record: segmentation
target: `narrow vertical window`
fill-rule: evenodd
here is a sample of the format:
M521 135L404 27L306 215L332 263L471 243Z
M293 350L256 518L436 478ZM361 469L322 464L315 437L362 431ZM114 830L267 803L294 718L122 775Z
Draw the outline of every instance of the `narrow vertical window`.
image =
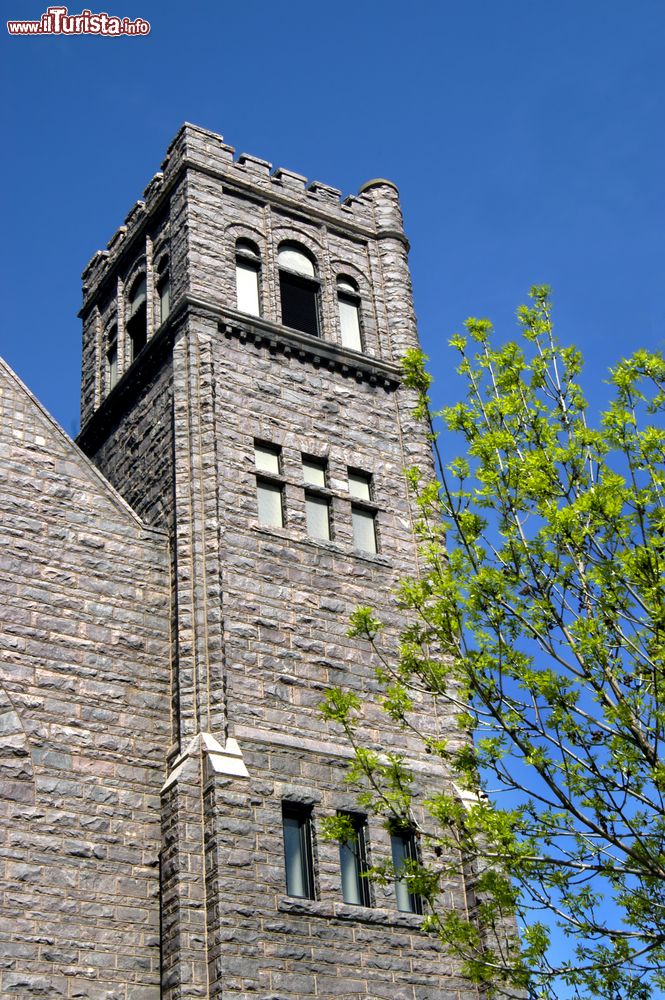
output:
M270 444L255 442L255 466L257 471L256 484L257 492L258 520L261 525L269 527L284 527L283 483L280 478L281 470L281 450L277 447Z
M331 508L330 497L317 491L327 489L327 465L326 460L302 455L303 478L306 485L305 492L305 505L307 532L310 537L325 540L330 540L332 536L331 527Z
M117 330L117 324L113 324L108 333L106 359L107 357L107 365L108 387L109 391L115 386L118 380L118 353Z
M282 324L314 336L320 336L319 311L319 296L320 284L316 277L315 265L310 255L299 244L285 243L279 248L278 257Z
M126 329L131 345L131 360L134 361L147 342L146 280L144 275L135 282L129 297L126 318Z
M289 896L315 899L311 823L311 810L291 803L282 803L282 815L286 884L286 891Z
M367 831L365 818L361 816L349 815L353 830L351 837L346 842L340 842L340 863L343 901L353 905L370 906L371 902L369 880L364 876L368 869Z
M422 899L418 894L410 891L409 882L410 868L418 862L417 847L414 834L411 830L398 829L391 833L391 843L392 859L395 870L395 891L398 911L422 914L423 910Z
M157 291L159 307L159 324L164 323L168 317L170 312L170 280L168 259L164 258L159 264L158 269Z
M351 504L351 510L353 541L354 548L360 551L372 554L377 553L378 549L376 525L376 509L371 505L372 497L372 478L370 474L362 471L348 469L349 495L358 502Z
M256 316L260 316L260 289L259 285L260 271L260 256L258 248L253 242L247 239L239 239L236 243L236 297L238 310L247 314Z
M340 321L341 342L343 346L359 352L363 350L361 331L360 312L360 299L356 283L348 277L338 277L337 284L338 305Z

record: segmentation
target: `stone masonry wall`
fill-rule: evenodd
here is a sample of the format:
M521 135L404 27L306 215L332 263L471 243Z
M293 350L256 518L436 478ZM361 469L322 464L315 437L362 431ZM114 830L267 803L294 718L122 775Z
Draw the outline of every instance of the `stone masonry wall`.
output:
M131 271L154 214L177 191L178 224L171 204L172 279L180 292L170 318L101 406L84 422L81 441L102 470L146 518L169 527L173 565L176 730L162 802L163 860L162 883L163 1000L294 1000L363 997L379 1000L476 1000L477 995L430 938L419 931L420 917L398 912L392 886L375 890L372 907L352 907L342 902L338 848L319 837L321 818L357 806L344 781L351 753L341 733L320 718L318 706L328 685L343 684L362 695L364 739L372 746L404 752L417 777L419 812L426 794L448 780L413 739L390 724L378 707L374 665L365 645L346 636L350 611L368 603L387 621L387 641L395 643L399 621L392 592L400 577L418 572L412 508L402 470L413 462L432 469L427 435L410 419L411 396L400 387L399 358L418 343L398 194L390 182L374 181L342 204L337 191L243 154L236 160L219 136L184 125L146 194L146 201L86 271L85 312L92 310L114 277ZM321 338L282 328L277 251L282 240L300 241L318 262ZM282 800L310 804L316 838L316 899L303 901L286 895L281 820ZM258 524L254 442L280 447L285 526L272 529ZM302 455L326 459L333 538L324 542L307 537ZM353 550L349 468L371 473L379 544L375 556ZM235 286L235 242L242 237L253 240L261 251L260 318L238 313ZM364 353L341 346L335 279L350 274L360 288ZM439 717L420 711L420 727L457 739L449 708L441 706ZM388 832L372 819L369 834L373 859L388 857ZM466 913L466 889L462 877L443 888L447 905ZM236 739L242 756L222 759Z
M4 364L0 363L0 588L0 772L3 793L0 820L0 997L75 997L102 1000L156 1000L160 997L159 886L160 819L159 796L169 735L169 600L168 555L165 536L144 526Z

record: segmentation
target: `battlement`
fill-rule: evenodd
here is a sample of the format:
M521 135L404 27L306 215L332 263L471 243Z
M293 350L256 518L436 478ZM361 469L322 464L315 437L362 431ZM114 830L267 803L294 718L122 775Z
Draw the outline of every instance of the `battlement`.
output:
M390 180L376 179L363 184L357 193L343 198L340 190L282 167L273 168L271 162L248 153L236 154L234 147L225 143L221 135L190 123L185 122L169 145L160 171L153 176L139 201L130 210L124 222L112 236L105 249L96 252L82 273L86 301L112 271L120 258L153 216L157 213L166 197L186 170L192 170L218 178L234 189L250 191L267 202L317 218L322 223L364 238L376 238L382 235L398 236L405 242L397 187Z

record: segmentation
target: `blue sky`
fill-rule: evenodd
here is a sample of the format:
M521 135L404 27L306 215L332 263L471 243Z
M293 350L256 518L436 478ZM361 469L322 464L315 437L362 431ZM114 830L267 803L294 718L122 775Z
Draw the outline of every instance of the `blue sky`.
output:
M231 145L351 192L375 175L393 178L402 193L422 342L432 359L439 401L452 401L458 392L448 339L468 315L488 315L504 337L515 335L514 311L534 282L553 285L559 336L582 347L587 359L586 384L595 406L601 404L606 367L637 346L662 346L665 321L665 141L663 134L665 6L659 2L484 0L368 4L341 0L334 5L200 2L184 5L147 0L104 0L103 11L151 21L149 37L122 39L79 37L2 38L3 231L2 256L4 319L0 351L69 432L77 430L78 415L80 272L96 248L103 247L160 163L165 147L184 119L222 133ZM47 4L5 0L5 18L38 18Z
M535 282L552 284L559 337L580 347L586 356L585 387L595 409L604 403L606 368L638 347L663 347L665 327L665 6L661 0L502 0L466 0L305 3L156 2L149 0L103 0L102 11L151 21L150 36L120 40L79 37L10 38L2 27L0 61L3 191L1 276L3 309L0 351L70 434L78 430L80 343L80 273L95 250L104 246L159 166L167 144L185 119L213 129L236 147L353 194L369 177L390 177L401 188L421 337L432 362L438 403L455 402L461 389L454 373L456 356L446 342L469 315L490 316L502 337L516 336L515 310ZM4 18L39 18L47 3L4 0Z

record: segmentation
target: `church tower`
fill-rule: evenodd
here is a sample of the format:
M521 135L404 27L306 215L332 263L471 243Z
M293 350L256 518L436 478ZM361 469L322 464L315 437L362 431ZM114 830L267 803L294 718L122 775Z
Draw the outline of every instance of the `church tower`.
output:
M364 733L369 746L402 751L426 793L448 781L416 741L391 726L374 701L376 686L367 647L347 636L349 613L367 603L397 628L392 591L400 577L418 572L411 506L403 469L432 462L427 437L410 416L412 400L401 384L400 357L418 344L398 190L389 180L376 179L342 202L339 191L247 154L237 156L220 136L187 123L173 140L161 169L104 251L96 254L84 273L81 447L140 517L169 537L172 576L170 701L171 737L161 793L161 997L165 1000L284 1000L366 998L377 1000L469 1000L478 996L431 937L421 932L421 905L403 881L381 889L360 876L365 865L426 850L409 831L391 832L360 811L344 779L352 754L341 732L321 718L318 707L328 687L339 683L360 693L364 706ZM321 819L347 812L356 831L353 844L339 845L321 838ZM460 881L441 896L448 906L466 911L466 889ZM441 733L446 721L422 719Z

